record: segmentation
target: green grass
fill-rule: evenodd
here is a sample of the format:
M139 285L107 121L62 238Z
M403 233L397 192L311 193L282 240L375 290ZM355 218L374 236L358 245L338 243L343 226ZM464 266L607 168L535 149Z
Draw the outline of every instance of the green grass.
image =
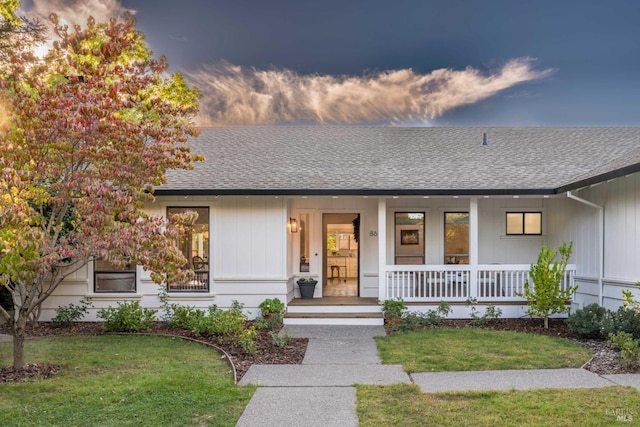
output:
M591 358L589 351L568 340L540 335L507 331L496 331L473 328L437 329L404 333L375 338L383 363L388 364L401 364L406 372L457 371L559 368L580 367Z
M205 346L176 338L145 336L116 336L108 335L43 338L26 341L27 362L43 362L61 366L61 372L53 378L42 381L0 384L0 426L144 426L199 425L234 426L256 388L234 386L232 371L218 352ZM0 343L0 366L10 366L12 349L11 343Z
M524 391L505 391L453 393L421 393L416 385L366 386L358 385L357 390L357 412L361 426L379 426L396 425L405 427L433 425L442 426L545 426L598 426L624 424L637 425L640 408L640 392L631 387L612 387L593 389L543 389ZM618 415L627 416L625 424L616 419Z

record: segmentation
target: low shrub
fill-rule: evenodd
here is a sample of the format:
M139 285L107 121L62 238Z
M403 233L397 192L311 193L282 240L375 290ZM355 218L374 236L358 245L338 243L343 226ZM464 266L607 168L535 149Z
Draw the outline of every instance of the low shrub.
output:
M110 307L98 310L97 317L105 320L103 327L104 331L109 332L137 332L149 329L153 324L157 310L150 309L141 307L139 301L119 303L117 308Z
M93 306L91 300L82 298L78 305L71 303L66 306L59 306L56 310L56 315L51 321L57 326L67 326L73 322L80 321L89 312L88 309Z
M485 309L484 315L480 315L477 306L477 298L468 298L465 305L471 309L470 314L471 320L470 325L474 327L480 327L484 325L489 321L499 319L502 315L502 311L500 308L493 305L488 305Z
M184 329L192 330L197 323L205 316L204 310L197 309L194 307L178 305L173 303L170 307L170 315L168 319L169 324L174 327Z
M635 310L623 307L619 307L617 311L607 311L602 321L602 326L601 331L603 335L608 337L611 334L616 334L619 332L626 332L631 334L634 339L640 339L640 313Z
M633 338L632 334L625 332L618 332L617 334L608 334L608 342L615 348L620 349L620 364L626 367L637 367L640 363L640 341Z
M271 299L265 299L258 307L260 308L262 317L264 318L273 317L273 316L282 318L286 312L286 308L284 303L277 298Z
M253 325L248 328L243 330L238 337L240 345L245 352L246 353L253 356L257 354L258 350L256 342L256 338L258 334L257 330Z
M401 297L394 299L389 299L384 301L382 310L385 318L386 322L391 325L398 324L407 310L407 306Z
M276 347L282 349L286 348L290 342L291 338L288 334L282 335L276 332L270 332L270 334L272 338L272 344Z
M429 310L426 312L407 312L402 315L398 322L391 325L391 329L398 332L418 330L439 325L443 323L443 322L451 311L450 304L443 302L434 310Z
M243 313L243 305L235 301L229 310L222 310L214 306L209 307L208 314L195 320L192 330L196 335L200 335L211 336L209 335L224 336L239 337L245 329L245 324L248 320L247 316Z
M608 310L595 303L584 307L583 309L580 309L570 315L567 320L568 327L573 333L582 338L593 339L603 339L607 336L602 333L603 322Z
M282 324L283 318L279 316L271 317L267 319L262 317L256 318L253 324L256 328L263 330L270 331L275 331Z

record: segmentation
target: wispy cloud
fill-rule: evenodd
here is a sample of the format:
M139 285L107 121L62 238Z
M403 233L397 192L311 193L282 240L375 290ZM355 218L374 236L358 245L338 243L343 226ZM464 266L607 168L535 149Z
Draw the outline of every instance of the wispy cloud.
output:
M463 70L441 69L424 74L408 69L386 71L359 76L303 75L287 69L260 70L253 68L245 68L226 63L206 66L194 71L184 72L190 82L199 88L203 95L197 123L204 126L242 125L304 122L346 124L371 123L426 123L457 107L472 104L491 97L501 91L519 84L548 76L553 70L535 70L531 58L512 59L499 69L489 72L469 67ZM88 17L92 16L99 22L122 16L127 9L117 0L33 0L28 13L39 17L46 23L50 13L54 12L69 25L78 24L84 26ZM182 37L172 37L178 41Z
M27 12L34 14L39 17L45 22L48 22L48 17L52 12L57 14L61 19L61 21L71 26L72 25L78 24L84 27L88 18L91 16L95 18L97 22L105 22L112 18L122 17L126 10L133 14L134 11L123 6L119 0L33 0L32 6Z
M469 67L463 70L441 69L425 74L417 73L410 69L396 70L361 76L302 75L286 69L261 70L236 66L226 63L213 66L204 66L198 71L186 73L187 78L200 89L203 95L197 123L204 126L245 125L292 122L340 123L353 124L362 123L420 121L427 122L454 108L478 102L514 85L546 77L554 70L535 70L531 58L521 58L508 61L503 67L491 74Z

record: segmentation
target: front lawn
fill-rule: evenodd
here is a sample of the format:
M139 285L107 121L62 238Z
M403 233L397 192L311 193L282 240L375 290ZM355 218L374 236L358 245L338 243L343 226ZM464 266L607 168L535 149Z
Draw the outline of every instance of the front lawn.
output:
M521 391L496 391L453 393L421 393L418 386L402 384L389 386L357 386L357 412L361 426L385 426L396 425L405 427L416 426L500 426L507 425L551 427L562 426L599 426L637 423L640 404L640 392L631 387L612 387L592 389L544 389Z
M461 371L519 369L540 369L580 367L591 358L590 352L577 344L565 339L519 332L486 330L475 328L461 328L459 329L435 329L403 333L376 338L379 353L384 364L401 364L406 372Z
M203 345L169 337L131 335L127 336L104 335L39 338L26 341L26 352L29 363L41 362L61 366L60 373L48 380L0 384L0 426L70 426L80 425L103 426L122 426L201 425L234 426L253 394L255 387L239 387L234 385L232 371L218 351ZM0 366L11 365L12 343L0 343Z

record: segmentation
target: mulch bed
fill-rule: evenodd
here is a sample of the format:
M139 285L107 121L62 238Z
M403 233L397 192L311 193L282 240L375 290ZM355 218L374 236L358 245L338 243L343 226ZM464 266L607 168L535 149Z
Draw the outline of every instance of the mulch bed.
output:
M222 340L217 337L197 337L191 331L174 328L162 322L156 322L151 330L144 332L150 334L161 334L179 336L210 344L225 351L229 356L235 368L238 381L242 378L252 364L300 364L304 357L308 342L308 338L289 338L286 348L280 348L274 345L272 337L268 331L260 330L256 340L258 352L255 356L249 355L236 343L230 340ZM86 335L99 335L103 334L101 322L79 322L63 327L59 327L47 322L41 322L35 327L29 327L26 334L30 337L57 336ZM59 367L39 365L30 365L22 369L16 371L12 368L0 368L0 383L20 381L35 378L47 378L59 371ZM1 325L0 333L9 333L5 325Z
M308 342L307 338L290 338L286 348L280 348L274 345L271 335L266 331L261 330L256 340L258 353L254 356L248 354L232 340L221 340L217 337L197 337L190 331L173 328L163 322L156 322L153 328L146 333L165 334L185 337L214 345L227 353L236 369L237 379L239 381L253 364L300 364L304 357ZM523 319L501 319L489 321L483 328L497 330L506 330L540 334L571 339L593 352L593 357L583 368L600 375L623 373L639 373L640 369L624 368L616 362L620 352L611 348L606 341L577 339L571 332L564 319L550 319L549 328L545 330L541 319L521 318ZM102 334L102 323L80 322L64 327L57 327L50 323L42 322L37 327L28 329L28 337L48 336L97 335ZM56 374L60 369L59 367L39 364L31 364L23 369L16 371L11 368L0 368L0 383L28 380L33 378L44 379ZM446 328L469 327L469 320L445 320L441 327ZM0 333L7 333L6 325L1 325Z

